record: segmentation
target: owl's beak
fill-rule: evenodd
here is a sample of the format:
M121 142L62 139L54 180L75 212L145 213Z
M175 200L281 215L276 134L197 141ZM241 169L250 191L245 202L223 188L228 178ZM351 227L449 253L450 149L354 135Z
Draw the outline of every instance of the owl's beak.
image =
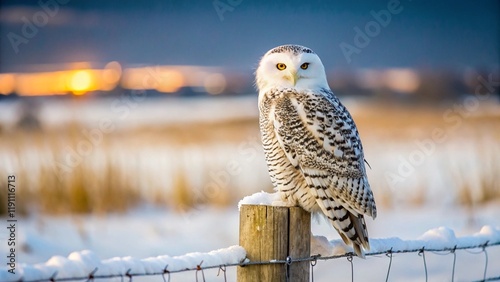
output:
M288 73L291 75L287 78L289 78L293 85L294 86L295 86L299 78L299 76L297 72L298 71L292 70Z

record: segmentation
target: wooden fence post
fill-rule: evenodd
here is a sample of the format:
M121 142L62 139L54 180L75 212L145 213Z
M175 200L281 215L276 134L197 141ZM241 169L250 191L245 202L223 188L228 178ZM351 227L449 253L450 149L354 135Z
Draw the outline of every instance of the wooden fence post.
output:
M242 205L240 209L240 225L239 244L246 250L248 259L252 262L275 260L284 260L289 256L293 259L304 258L310 256L310 236L311 232L310 223L311 218L309 213L298 207L281 207L258 205ZM272 281L287 281L286 276L288 267L289 281L296 282L304 282L309 281L309 261L303 262L294 262L288 266L283 264L251 265L238 267L237 274L237 282Z

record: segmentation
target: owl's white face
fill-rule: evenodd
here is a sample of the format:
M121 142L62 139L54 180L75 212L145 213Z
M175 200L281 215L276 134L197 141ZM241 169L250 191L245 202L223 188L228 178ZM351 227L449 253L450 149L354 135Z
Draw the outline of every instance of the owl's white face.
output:
M267 92L268 89L275 88L290 88L298 90L312 90L324 88L329 89L323 64L318 56L308 48L296 45L284 45L272 49L265 54L261 60L258 68L256 72L256 83L259 89L260 93ZM306 50L306 52L301 51Z

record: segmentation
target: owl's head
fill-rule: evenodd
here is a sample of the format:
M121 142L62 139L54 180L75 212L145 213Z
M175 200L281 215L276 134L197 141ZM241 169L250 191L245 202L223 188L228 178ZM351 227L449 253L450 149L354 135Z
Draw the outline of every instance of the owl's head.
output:
M260 93L271 88L291 88L299 90L311 89L319 89L324 88L329 89L323 64L318 56L309 48L297 45L282 45L269 50L262 58L256 72L256 83Z

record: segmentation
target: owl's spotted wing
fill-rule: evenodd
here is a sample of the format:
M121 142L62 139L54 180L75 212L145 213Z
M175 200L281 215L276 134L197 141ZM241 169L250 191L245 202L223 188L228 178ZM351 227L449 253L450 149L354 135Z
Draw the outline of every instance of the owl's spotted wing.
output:
M288 159L294 167L301 170L306 180L310 186L315 187L320 199L331 198L355 215L366 214L376 218L376 209L372 193L366 177L362 147L356 127L350 114L330 90L325 90L321 93L304 93L290 92L279 99L275 99L274 116L274 127L276 136Z
M300 171L300 176L309 188L309 194L316 199L317 204L333 225L347 244L352 244L357 254L363 256L361 248L370 249L368 235L363 215L369 215L376 218L376 208L372 193L365 173L363 152L356 127L349 113L336 97L330 91L299 93L294 90L288 90L270 99L272 105L269 118L273 123L274 135L287 160L296 171ZM298 201L302 205L303 197L303 193Z

